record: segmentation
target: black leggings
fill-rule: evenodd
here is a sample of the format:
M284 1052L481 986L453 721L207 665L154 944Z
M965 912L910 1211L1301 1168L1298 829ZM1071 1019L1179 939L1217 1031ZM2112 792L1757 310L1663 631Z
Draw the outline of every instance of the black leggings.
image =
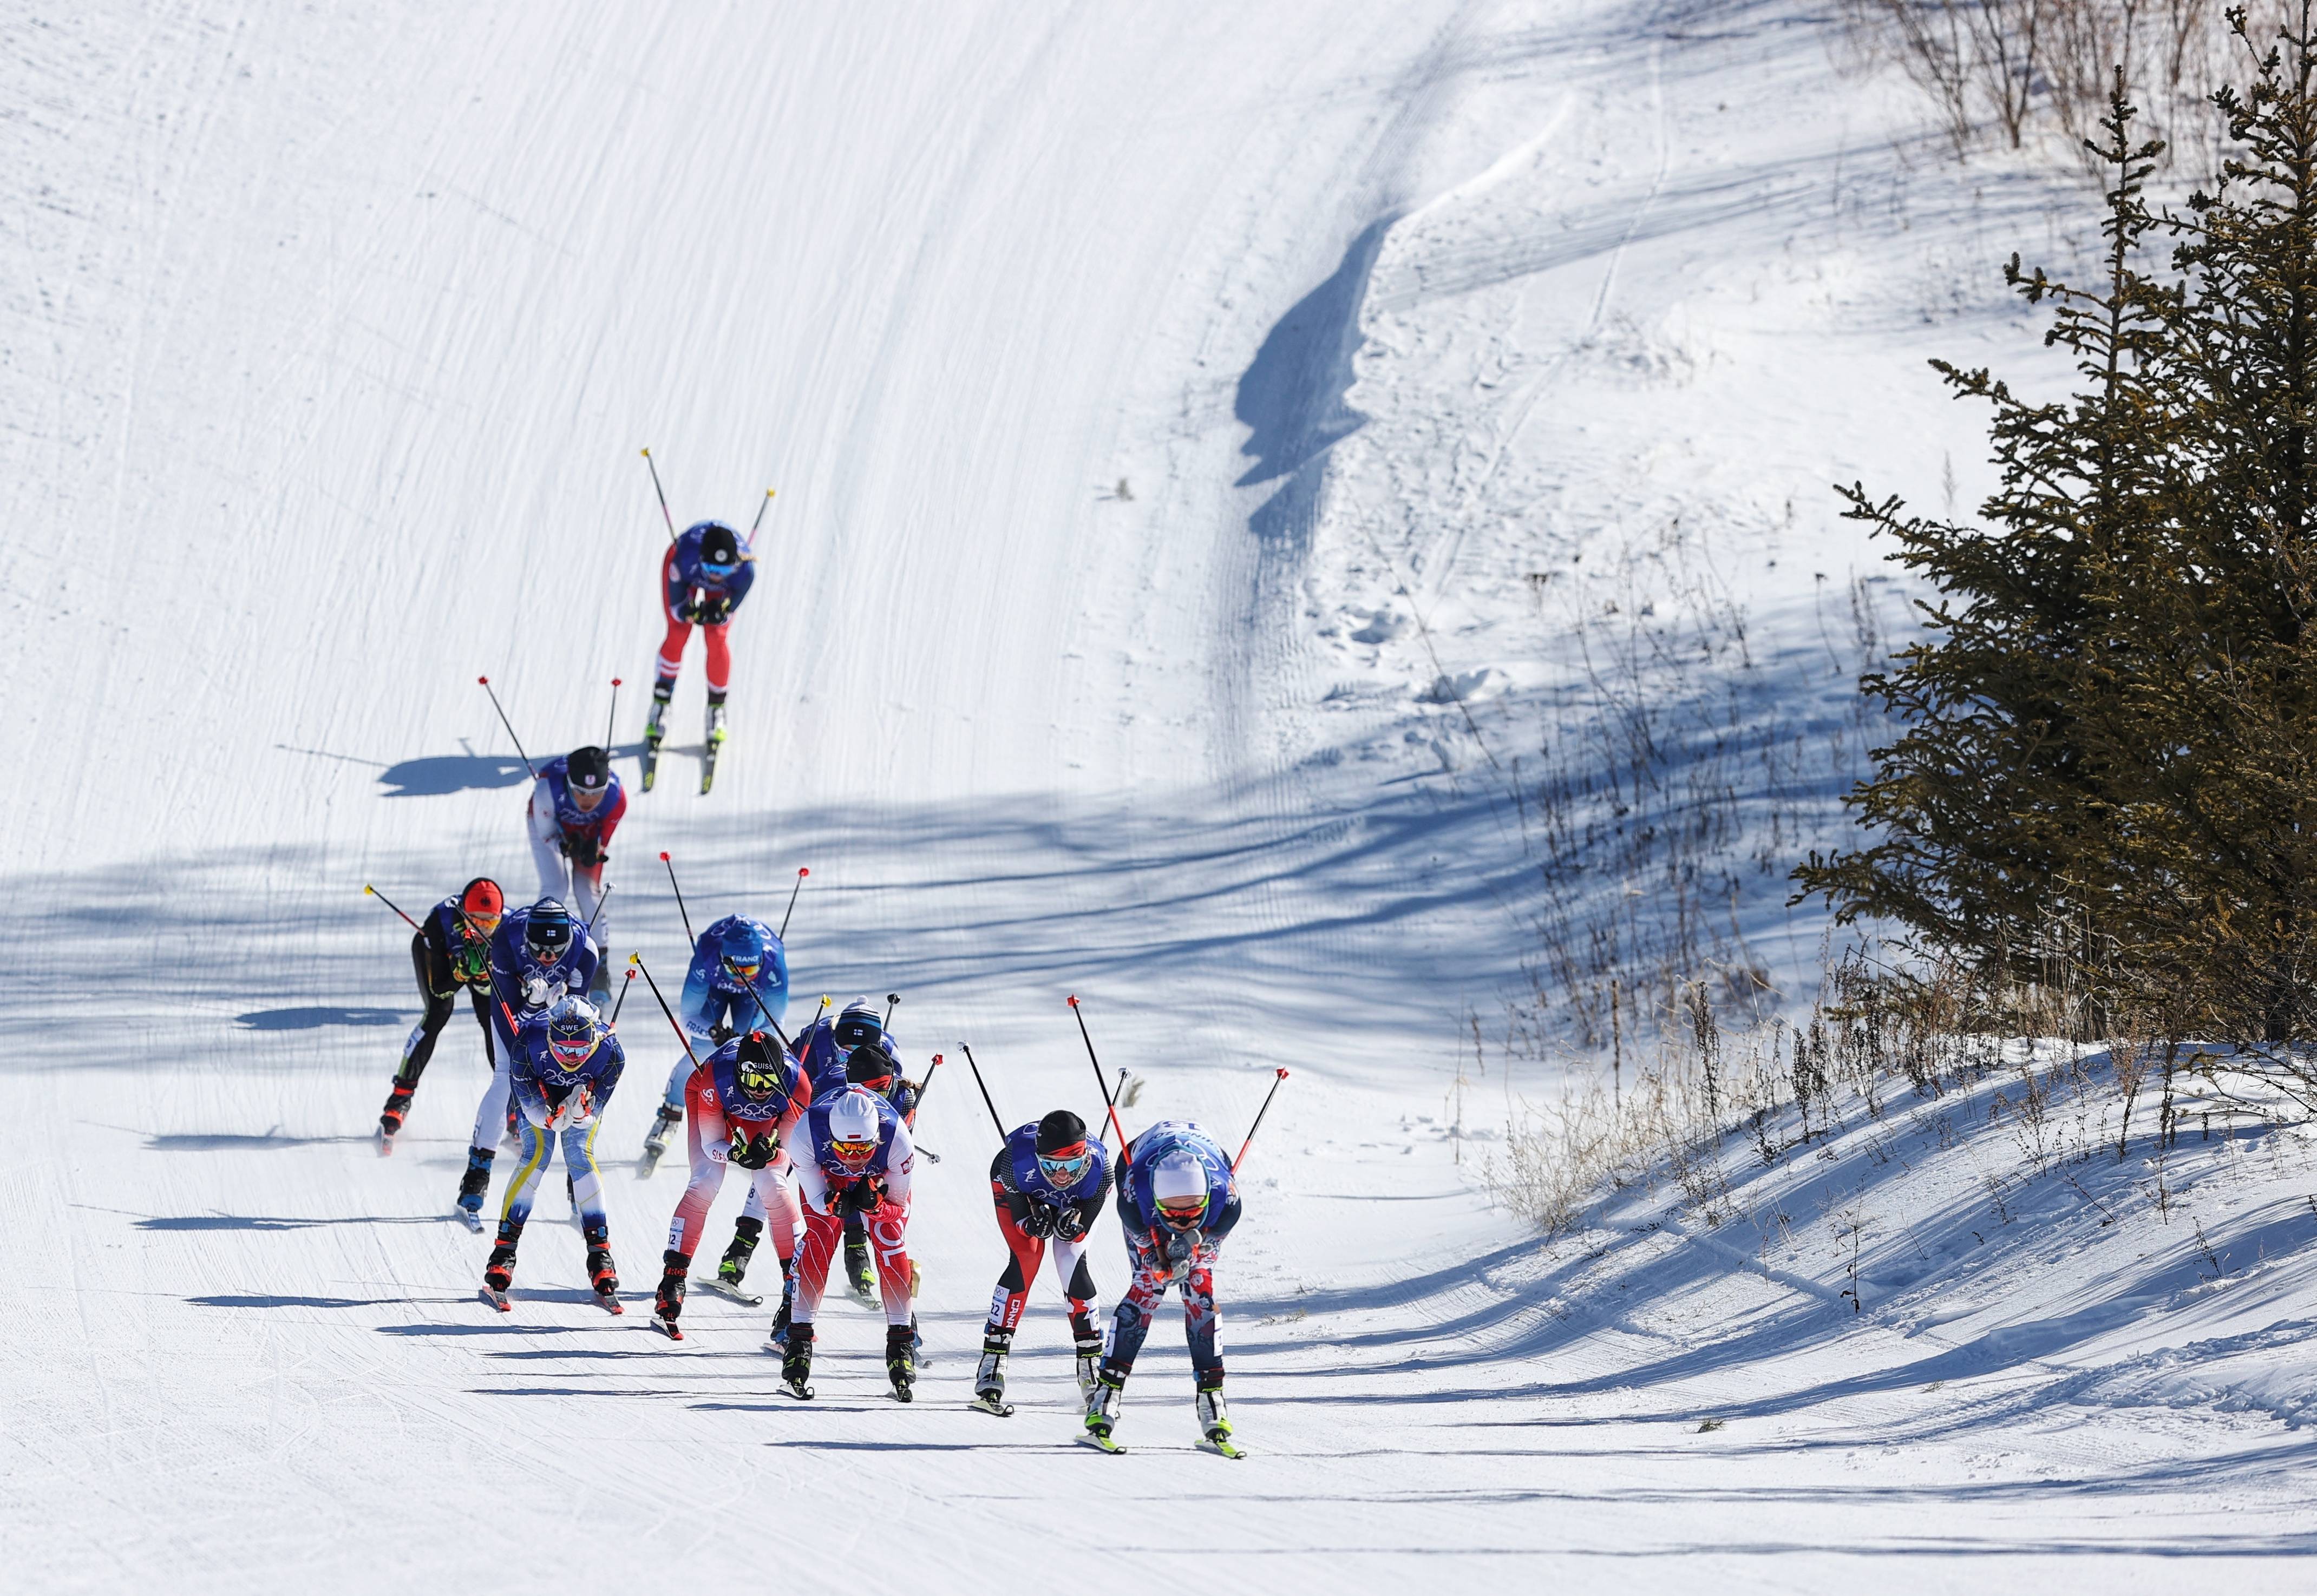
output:
M397 1085L407 1089L416 1087L432 1056L437 1038L454 1012L459 989L445 958L421 934L414 935L411 950L414 967L425 1009L418 1026L410 1033L402 1063L395 1076ZM495 1058L488 1006L481 988L467 987L476 1018L485 1035L487 1058Z

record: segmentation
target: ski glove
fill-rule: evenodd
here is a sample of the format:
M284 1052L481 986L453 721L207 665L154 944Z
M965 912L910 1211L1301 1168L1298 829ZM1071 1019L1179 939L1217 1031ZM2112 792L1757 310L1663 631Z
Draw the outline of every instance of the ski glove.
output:
M1076 1207L1060 1209L1054 1217L1052 1234L1059 1240L1074 1243L1082 1240L1090 1231L1090 1220L1087 1214Z
M864 1215L874 1210L881 1204L882 1193L871 1180L860 1180L837 1196L837 1211L846 1215Z
M704 597L693 606L694 618L699 624L711 627L727 624L731 612L731 602L728 596L714 595Z
M731 1163L742 1168L756 1171L767 1167L779 1154L779 1146L775 1135L759 1133L752 1137L744 1129L734 1129L728 1156Z
M592 868L604 863L607 855L601 844L592 837L584 834L566 838L564 851L574 864L582 868Z
M1049 1238L1055 1234L1057 1216L1053 1207L1033 1199L1029 1205L1027 1215L1021 1223L1021 1228L1030 1236L1040 1239Z

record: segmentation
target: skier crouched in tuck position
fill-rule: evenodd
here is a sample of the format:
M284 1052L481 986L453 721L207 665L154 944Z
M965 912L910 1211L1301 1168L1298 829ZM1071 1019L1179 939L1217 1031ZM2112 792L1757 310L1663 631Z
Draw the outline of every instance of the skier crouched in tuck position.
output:
M712 745L722 741L730 665L728 633L731 618L750 590L756 576L755 557L731 528L712 521L693 524L675 539L664 557L661 577L667 630L657 659L653 701L646 730L647 743L655 753L665 736L664 716L670 702L693 626L698 623L705 632L707 694L706 740Z
M613 1313L622 1313L592 1145L601 1119L625 1065L622 1046L585 998L567 995L524 1025L516 1043L512 1087L522 1126L520 1164L507 1190L497 1238L486 1267L483 1296L495 1306L505 1312L517 1250L542 1172L559 1141L571 1182L571 1199L580 1219L590 1284L601 1304Z
M885 1100L900 1117L903 1124L913 1135L920 1086L901 1077L890 1036L881 1033L852 1048L845 1057L845 1083L863 1085ZM847 1216L844 1235L845 1265L851 1291L861 1301L869 1302L875 1294L864 1221L860 1214Z
M877 1263L887 1320L886 1364L895 1397L910 1401L916 1372L907 1235L914 1154L908 1131L891 1105L864 1087L848 1086L816 1098L808 1112L794 1156L806 1234L796 1255L793 1306L782 1371L786 1395L807 1400L817 1316L846 1213L863 1214Z
M411 958L425 1007L423 1017L408 1036L380 1120L380 1152L388 1154L410 1110L413 1097L442 1031L454 1012L461 988L467 992L486 1043L486 1060L494 1060L489 981L490 938L499 928L505 906L500 887L488 878L479 878L434 907L411 941Z
M611 839L626 810L627 798L605 750L588 745L542 766L527 805L527 826L541 881L541 896L576 905L577 914L601 941L607 932L601 907L604 891L603 874ZM609 972L596 977L595 994L608 995Z
M477 1230L498 1140L509 1124L513 1072L518 1033L563 995L586 992L601 962L598 948L559 900L549 897L506 915L491 940L488 980L491 1023L496 1038L494 1073L478 1110L466 1170L461 1181L457 1206Z
M793 1253L800 1211L786 1178L790 1161L784 1146L807 1111L810 1100L804 1075L776 1039L761 1030L753 1030L724 1043L690 1075L685 1097L692 1177L672 1219L655 1306L655 1323L674 1340L683 1339L676 1324L682 1309L691 1260L729 1164L749 1171L752 1195L770 1222L775 1251L785 1274ZM786 1337L792 1304L785 1292L771 1333L776 1341Z
M795 1055L809 1077L815 1099L853 1083L850 1065L861 1048L874 1048L882 1054L883 1073L891 1074L898 1044L886 1028L883 1016L866 997L855 997L834 1019L818 1018L793 1038ZM856 1214L848 1217L845 1233L845 1265L849 1288L856 1298L868 1303L877 1293L863 1219ZM904 1125L913 1124L916 1088L910 1087L902 1113ZM899 1095L879 1090L890 1101Z
M692 1049L675 1059L640 1163L639 1176L649 1177L666 1148L668 1133L684 1115L687 1086L694 1068L694 1055L702 1058L736 1035L783 1019L788 1006L789 972L782 940L764 921L735 914L711 923L697 938L677 1010L682 1026L693 1040Z
M1013 1131L992 1160L990 1181L998 1226L1012 1253L993 1295L972 1405L1005 1417L1014 1410L1003 1401L1006 1366L1015 1335L1051 1239L1056 1274L1068 1299L1081 1402L1091 1401L1098 1384L1096 1363L1103 1343L1096 1324L1096 1293L1085 1255L1086 1240L1107 1198L1110 1171L1106 1147L1087 1139L1083 1119L1065 1109Z
M1218 1343L1218 1317L1212 1273L1222 1241L1240 1217L1240 1202L1229 1158L1207 1133L1191 1122L1164 1121L1147 1129L1127 1148L1117 1178L1120 1217L1133 1278L1118 1306L1095 1390L1087 1400L1084 1423L1091 1437L1106 1445L1119 1413L1121 1391L1153 1320L1158 1304L1171 1283L1179 1288L1196 1383L1195 1409L1206 1440L1227 1449L1230 1429L1223 1397L1224 1369Z

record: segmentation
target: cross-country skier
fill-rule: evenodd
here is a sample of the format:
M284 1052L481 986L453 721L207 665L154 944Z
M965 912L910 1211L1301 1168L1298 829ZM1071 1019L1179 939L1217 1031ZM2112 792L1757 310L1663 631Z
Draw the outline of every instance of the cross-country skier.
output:
M899 1051L877 1007L864 996L849 1001L834 1019L825 1018L825 997L823 1015L793 1035L794 1053L812 1082L815 1096L846 1085L846 1064L854 1049L865 1042L884 1040L889 1051Z
M676 1057L645 1146L640 1172L648 1176L665 1150L667 1134L684 1113L686 1086L694 1070L694 1055L702 1057L737 1034L783 1019L788 1007L789 973L782 940L764 921L735 914L711 923L697 939L678 1007L680 1022L694 1041L691 1049Z
M730 665L728 636L731 618L750 590L756 576L755 556L731 528L712 520L694 524L675 539L663 557L662 592L668 629L658 655L646 740L654 754L665 736L664 715L670 702L693 625L701 625L706 635L707 706L706 739L712 745L722 742Z
M484 1276L486 1299L505 1312L517 1252L541 1175L560 1143L586 1250L586 1263L591 1287L604 1307L622 1313L593 1146L595 1134L624 1067L622 1048L587 1001L575 995L559 997L544 1014L526 1021L517 1041L512 1083L522 1128L520 1163L506 1193L497 1238Z
M910 1304L911 1268L906 1247L914 1154L908 1131L891 1105L864 1087L848 1086L817 1098L807 1113L795 1153L799 1196L804 1210L805 1235L796 1256L792 1317L784 1349L783 1379L788 1395L808 1400L816 1317L846 1212L863 1214L878 1266L887 1321L886 1362L895 1397L910 1401L916 1371Z
M655 1306L655 1321L674 1339L682 1339L677 1328L692 1257L729 1164L749 1171L752 1194L769 1220L775 1250L785 1275L794 1250L800 1211L786 1178L790 1162L786 1145L808 1110L810 1097L804 1074L775 1038L757 1029L724 1043L689 1077L686 1101L691 1180L673 1216ZM786 1336L792 1304L785 1293L772 1330L774 1340Z
M845 1083L864 1086L879 1094L900 1115L904 1126L914 1133L919 1086L901 1077L890 1038L881 1030L878 1034L852 1047L845 1056ZM875 1292L864 1219L858 1213L846 1216L844 1240L845 1267L850 1288L857 1298L867 1303Z
M1229 1158L1208 1134L1191 1122L1164 1121L1146 1130L1128 1146L1116 1178L1120 1215L1132 1271L1132 1283L1118 1305L1096 1389L1087 1399L1084 1424L1093 1437L1106 1445L1119 1413L1121 1391L1151 1324L1158 1304L1170 1284L1179 1288L1196 1382L1195 1410L1206 1440L1228 1448L1230 1430L1222 1392L1224 1378L1212 1272L1222 1241L1240 1217L1240 1201Z
M423 1017L408 1036L379 1122L381 1151L389 1153L442 1031L454 1012L460 990L466 990L485 1039L487 1061L494 1058L489 996L489 939L498 928L505 906L500 887L488 878L479 878L434 907L412 939L411 958L425 1007Z
M492 1024L497 1039L493 1076L479 1104L457 1205L477 1229L499 1137L508 1121L513 1068L519 1030L563 995L586 993L600 964L600 950L559 900L545 896L537 903L507 914L490 941L489 986Z
M586 745L542 766L527 805L528 829L541 880L541 896L577 905L577 913L601 940L606 926L600 907L604 893L603 872L611 839L627 808L626 795L605 749ZM609 972L604 971L595 989L598 995L608 994Z
M1003 1400L1006 1363L1030 1292L1051 1240L1056 1276L1068 1299L1081 1401L1090 1401L1097 1386L1096 1365L1103 1342L1096 1324L1096 1293L1085 1255L1087 1236L1108 1196L1109 1162L1105 1146L1087 1138L1085 1121L1069 1110L1059 1109L1012 1132L993 1159L989 1176L997 1220L1012 1254L993 1293L973 1404L1004 1416L1013 1410Z

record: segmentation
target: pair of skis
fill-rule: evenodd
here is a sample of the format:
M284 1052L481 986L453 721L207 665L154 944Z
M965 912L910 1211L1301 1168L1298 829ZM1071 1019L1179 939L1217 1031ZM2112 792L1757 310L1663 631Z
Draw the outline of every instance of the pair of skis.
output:
M479 1299L503 1314L511 1313L512 1306L507 1292L487 1284L479 1288ZM624 1316L624 1306L616 1295L605 1293L595 1293L595 1301L614 1316Z
M715 776L718 760L726 739L726 730L720 725L709 734L703 750L702 775L699 791L703 796L710 792ZM659 758L665 736L656 730L648 731L640 762L640 783L642 790L649 792L654 789Z

